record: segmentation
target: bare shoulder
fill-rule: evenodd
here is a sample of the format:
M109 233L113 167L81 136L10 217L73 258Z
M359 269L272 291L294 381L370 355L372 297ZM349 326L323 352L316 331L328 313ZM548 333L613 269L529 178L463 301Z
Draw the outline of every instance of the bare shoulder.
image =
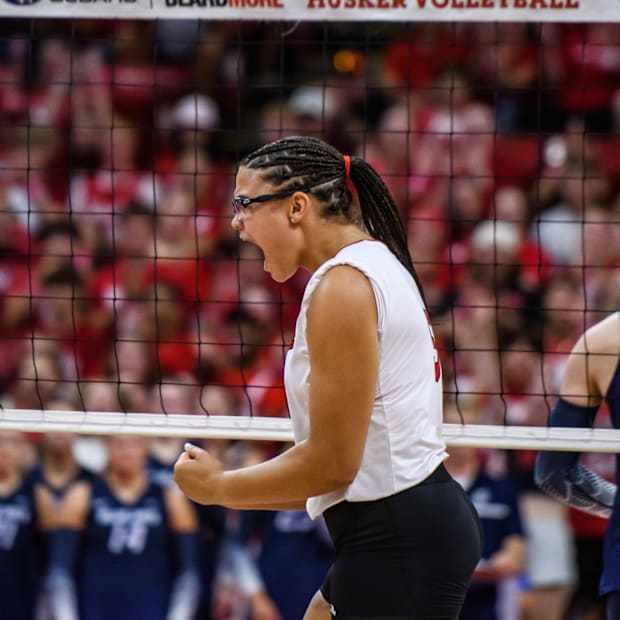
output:
M575 345L566 363L562 385L562 393L565 398L578 405L589 406L598 404L607 391L618 364L618 357L620 353L620 313L616 312L591 327L584 332Z
M317 345L322 342L332 350L336 347L351 347L351 339L360 341L362 334L372 337L376 334L377 320L377 305L370 282L362 272L348 265L338 265L329 270L318 285L311 298L308 310L308 340L313 342L313 350L318 351Z
M588 329L579 340L575 347L578 352L585 353L598 353L612 355L620 355L620 310L605 318Z
M311 306L331 306L343 311L350 309L358 309L365 304L372 308L375 307L374 294L369 280L359 269L345 264L332 267L323 277L312 297Z

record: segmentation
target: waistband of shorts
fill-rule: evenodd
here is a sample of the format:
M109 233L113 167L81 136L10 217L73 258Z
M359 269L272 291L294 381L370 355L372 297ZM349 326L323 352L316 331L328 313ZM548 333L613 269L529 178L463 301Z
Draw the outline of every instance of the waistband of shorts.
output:
M429 484L447 482L453 480L452 476L449 473L445 467L442 461L435 470L425 479L413 487L423 486Z
M323 513L325 517L341 513L351 507L352 509L366 505L375 504L388 501L399 496L399 495L414 491L419 488L428 485L453 481L452 477L447 470L442 462L437 467L429 476L420 482L395 493L393 495L372 500L358 501L352 501L344 500L330 507Z

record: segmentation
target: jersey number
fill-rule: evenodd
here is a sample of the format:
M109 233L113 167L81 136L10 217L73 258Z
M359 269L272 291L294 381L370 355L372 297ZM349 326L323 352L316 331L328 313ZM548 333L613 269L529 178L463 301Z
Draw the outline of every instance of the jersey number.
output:
M143 552L145 546L148 533L148 528L144 523L136 522L125 522L116 524L112 526L108 540L108 550L113 554L119 554L126 550L131 553L137 555Z
M437 344L432 327L428 310L424 310L427 321L430 336L434 351L434 366L435 382L439 381L441 377L441 365L439 359Z
M8 518L0 518L0 549L9 550L13 547L19 527L19 523Z

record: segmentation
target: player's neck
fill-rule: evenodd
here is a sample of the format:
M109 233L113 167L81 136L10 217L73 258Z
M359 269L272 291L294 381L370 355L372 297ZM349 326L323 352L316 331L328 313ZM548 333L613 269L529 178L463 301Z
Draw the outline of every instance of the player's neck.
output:
M22 477L21 471L13 470L15 471L7 470L0 470L0 496L6 497L15 491L21 483Z
M307 250L301 261L302 266L310 272L314 272L324 263L335 256L343 248L359 241L372 239L371 237L354 224L349 222L341 224L337 224L326 220L319 220L319 224L312 229L312 235L307 246Z
M77 470L77 466L71 452L46 452L42 459L42 466L46 479L50 480L52 478L68 478L74 475Z
M121 472L112 470L107 473L106 477L110 487L114 492L118 499L124 502L131 503L137 500L144 492L148 483L148 479L146 474L142 469L134 472Z

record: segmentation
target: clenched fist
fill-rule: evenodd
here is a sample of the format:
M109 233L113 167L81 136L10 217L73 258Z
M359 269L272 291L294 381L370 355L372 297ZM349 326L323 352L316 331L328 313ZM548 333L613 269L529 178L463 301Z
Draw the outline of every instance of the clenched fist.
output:
M186 443L183 452L179 457L174 467L174 480L184 494L193 501L203 505L218 504L218 484L224 469L222 463L204 450L192 444Z

